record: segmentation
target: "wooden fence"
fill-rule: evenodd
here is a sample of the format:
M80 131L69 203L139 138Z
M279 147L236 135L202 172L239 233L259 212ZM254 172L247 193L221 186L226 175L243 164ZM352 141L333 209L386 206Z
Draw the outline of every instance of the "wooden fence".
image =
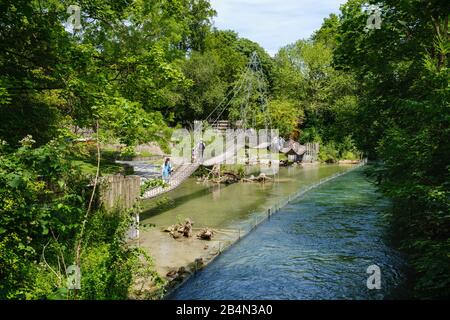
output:
M140 196L140 176L132 176L114 175L112 176L108 176L103 179L101 185L101 200L106 209L110 209L119 207L120 208L127 209L132 208L139 198Z
M109 210L116 208L129 209L133 207L139 199L140 195L140 176L131 176L115 175L105 177L102 181L100 190L101 200L105 208ZM129 229L125 235L126 240L134 240L139 238L139 213L137 212L133 217L133 221L131 224Z
M303 162L314 162L318 160L319 150L319 143L307 143L305 144L306 148L306 151L303 157Z

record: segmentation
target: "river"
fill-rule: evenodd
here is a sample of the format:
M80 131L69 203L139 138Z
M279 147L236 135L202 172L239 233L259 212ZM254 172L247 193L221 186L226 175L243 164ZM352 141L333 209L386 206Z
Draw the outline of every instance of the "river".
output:
M142 224L152 224L158 226L168 226L186 218L192 218L196 227L215 227L222 228L239 226L245 228L255 215L280 202L288 196L319 181L319 180L340 172L343 172L353 167L349 165L305 165L285 168L280 168L279 174L274 178L274 182L263 184L238 183L226 186L222 185L206 185L191 178L185 182L177 189L165 195L166 203L162 205L157 201L151 200L144 203L145 210L141 215Z
M365 177L361 168L349 173L315 188L302 197L292 201L246 237L222 254L203 270L192 277L168 298L173 299L376 299L395 298L401 296L405 264L400 254L391 248L386 238L386 221L383 213L391 204L376 192L375 188ZM163 215L149 209L146 221L162 225L188 209L189 214L202 225L235 226L251 219L251 214L318 179L349 168L338 166L321 166L316 168L287 170L280 172L280 182L256 188L252 185L240 184L223 188L217 196L213 191L194 184L185 186L186 190L178 190L178 204ZM367 267L377 265L381 271L381 290L369 290L366 284L368 278Z

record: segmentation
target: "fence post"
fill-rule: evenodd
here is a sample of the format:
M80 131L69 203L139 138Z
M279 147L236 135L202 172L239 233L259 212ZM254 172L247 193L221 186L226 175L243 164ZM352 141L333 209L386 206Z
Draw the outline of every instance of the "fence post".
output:
M128 176L116 175L114 176L109 176L104 180L105 184L102 185L101 190L101 200L106 209L112 209L117 206L127 209L132 208L137 201L139 197L140 193L140 176Z
M100 199L106 210L110 211L116 208L121 209L131 209L135 205L139 198L140 194L140 176L131 176L115 175L106 177L100 187ZM128 240L135 240L139 238L139 213L136 213L133 217L133 221L124 237Z

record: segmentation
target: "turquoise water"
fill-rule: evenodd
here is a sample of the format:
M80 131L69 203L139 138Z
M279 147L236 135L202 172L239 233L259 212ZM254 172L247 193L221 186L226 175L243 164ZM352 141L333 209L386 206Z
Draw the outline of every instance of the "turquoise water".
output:
M169 299L363 299L381 299L398 297L405 277L402 271L405 267L404 259L387 244L386 237L386 223L382 212L390 207L390 203L379 195L372 184L365 177L360 169L356 170L314 189L301 198L293 201L247 236L220 256L202 271L192 277L181 287L171 295ZM368 277L367 268L373 264L381 268L381 290L369 290L366 284Z
M144 202L145 209L141 216L142 224L153 224L159 227L166 227L186 218L193 220L195 227L233 228L240 227L245 228L249 220L253 219L256 212L264 212L268 208L284 200L287 196L318 182L319 180L347 170L353 167L348 165L306 165L302 167L281 168L279 173L272 182L268 182L264 184L256 183L238 183L226 186L222 185L206 184L197 182L195 178L190 178L177 189L163 196L167 199L166 205L158 205L158 199Z

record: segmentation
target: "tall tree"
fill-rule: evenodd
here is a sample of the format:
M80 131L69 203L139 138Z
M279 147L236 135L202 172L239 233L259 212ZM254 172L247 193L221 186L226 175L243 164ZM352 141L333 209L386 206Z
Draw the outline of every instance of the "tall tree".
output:
M382 22L380 29L364 31L368 15L362 8L363 1L350 0L342 9L334 58L336 66L344 70L350 70L356 74L360 92L356 125L358 144L372 155L384 160L384 165L377 173L380 186L394 201L392 220L394 231L404 250L410 254L412 264L417 272L414 293L419 297L450 297L450 262L448 254L450 250L450 221L448 213L450 209L450 128L448 56L450 52L450 35L448 31L448 19L450 12L450 3L446 1L380 1Z

